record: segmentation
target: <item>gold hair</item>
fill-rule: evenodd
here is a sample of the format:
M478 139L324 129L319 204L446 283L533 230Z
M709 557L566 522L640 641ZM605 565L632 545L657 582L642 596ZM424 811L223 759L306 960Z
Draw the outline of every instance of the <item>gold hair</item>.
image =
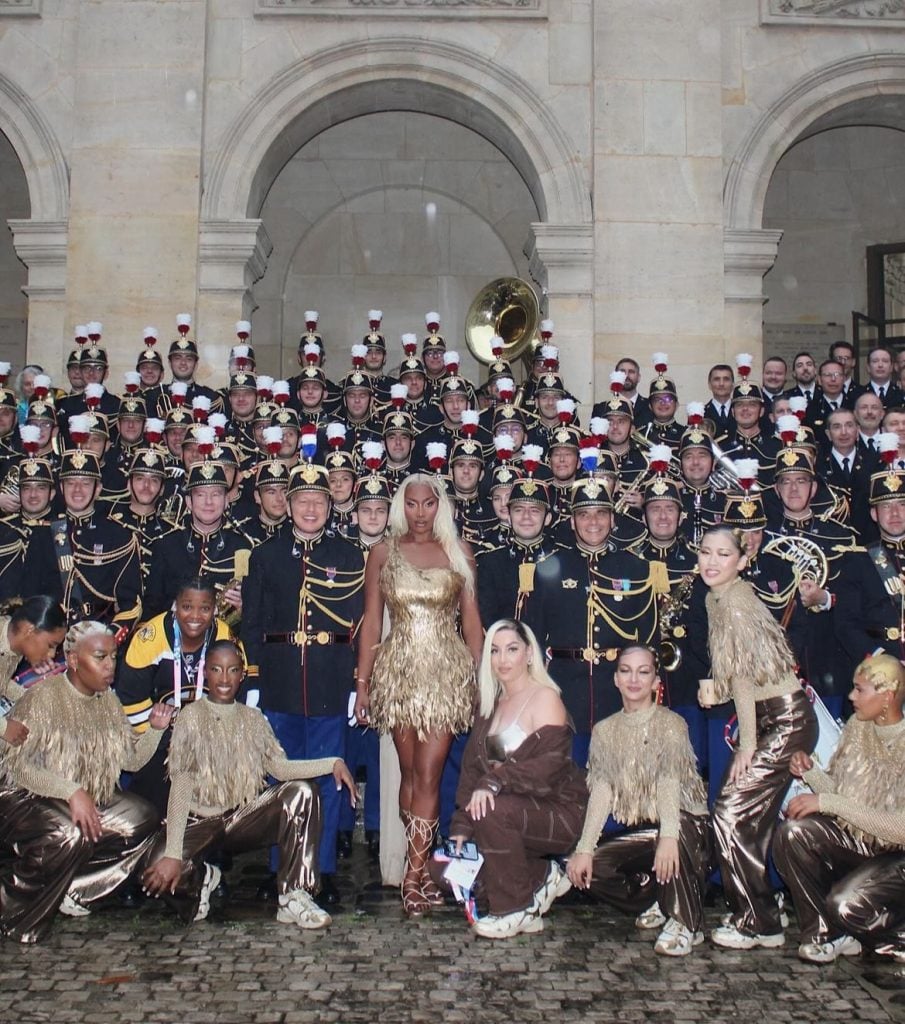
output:
M900 661L891 655L884 653L867 657L855 668L854 678L860 677L872 685L877 692L888 692L900 697L905 693L905 668Z

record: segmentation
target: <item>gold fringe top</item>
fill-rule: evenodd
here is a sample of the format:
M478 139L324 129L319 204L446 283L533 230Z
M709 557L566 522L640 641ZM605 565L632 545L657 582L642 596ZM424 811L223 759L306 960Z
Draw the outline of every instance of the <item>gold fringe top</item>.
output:
M644 823L659 823L661 836L678 837L681 810L696 815L707 814L705 789L698 772L686 724L680 716L662 706L654 704L649 708L633 712L620 711L594 726L591 740L588 785L591 794L582 835L576 850L583 853L593 853L607 817L611 814L619 822L629 827Z
M217 704L204 697L181 708L174 728L167 763L172 784L168 806L166 856L181 859L184 834L189 812L204 817L216 816L252 802L265 787L268 774L281 781L314 778L331 773L338 757L301 761L289 761L262 712L241 703Z
M783 629L756 595L754 588L746 581L738 579L722 592L709 591L706 597L708 620L708 643L711 659L714 684L721 703L733 698L733 681L738 678L747 678L758 688L772 684L778 679L794 672L795 660Z
M843 828L854 838L862 842L875 852L905 846L905 796L902 792L902 780L905 775L905 720L890 726L881 726L851 718L845 726L827 772L816 767L805 774L804 779L818 795L820 811L835 816Z
M101 807L112 797L122 771L138 771L152 756L164 732L153 730L136 742L118 698L109 690L89 696L79 693L63 673L48 678L29 689L16 705L16 718L29 728L28 738L20 747L6 749L3 762L5 776L12 784L41 796L67 800L81 787Z
M10 650L8 638L9 616L0 616L0 693L14 704L26 692L23 688L13 681L12 677L21 659L19 655ZM0 714L0 740L5 736L6 728L6 719Z

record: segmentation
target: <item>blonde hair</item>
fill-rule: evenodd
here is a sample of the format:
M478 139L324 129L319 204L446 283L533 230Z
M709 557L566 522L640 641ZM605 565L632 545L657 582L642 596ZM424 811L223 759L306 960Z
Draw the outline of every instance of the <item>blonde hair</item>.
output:
M494 675L491 666L491 651L496 634L502 630L512 630L529 649L528 673L534 683L551 689L559 695L560 689L546 670L543 654L534 632L524 623L510 619L502 619L493 623L486 632L479 672L479 713L482 718L491 718L498 698L502 690L502 686Z
M890 692L900 701L905 693L905 668L900 661L891 655L884 653L868 656L858 665L854 673L854 679L860 677L872 685L877 692Z
M102 634L109 636L113 634L108 626L96 620L84 620L70 627L64 639L64 655L68 658L69 654L78 646L81 641L91 636Z
M429 487L439 501L433 525L433 537L439 542L447 557L451 569L463 577L466 593L474 593L474 572L460 542L453 517L451 501L441 478L435 474L413 473L403 480L391 502L388 520L388 534L397 539L408 533L408 525L405 515L405 496L410 486L421 485Z

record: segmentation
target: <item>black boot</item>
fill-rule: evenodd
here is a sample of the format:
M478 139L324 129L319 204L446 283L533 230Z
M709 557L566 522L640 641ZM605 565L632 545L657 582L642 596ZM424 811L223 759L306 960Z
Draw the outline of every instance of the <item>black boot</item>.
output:
M321 877L321 887L320 892L316 898L319 905L330 907L334 907L338 905L340 901L340 894L336 886L333 874L323 874Z
M373 861L379 859L380 841L380 832L376 830L370 830L366 832L366 843L369 856Z
M256 892L256 900L263 902L276 902L278 897L276 875L271 873L262 883L258 888Z
M339 831L337 839L337 856L341 859L347 859L351 857L352 851L353 834L349 831Z

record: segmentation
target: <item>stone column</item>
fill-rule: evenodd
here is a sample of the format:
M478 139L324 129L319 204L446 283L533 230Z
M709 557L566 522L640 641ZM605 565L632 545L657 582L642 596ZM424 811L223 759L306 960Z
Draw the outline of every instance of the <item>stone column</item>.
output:
M771 229L727 229L724 232L725 305L725 336L728 344L735 352L746 351L754 354L761 364L763 339L763 307L766 301L763 286L763 278L775 263L782 231ZM756 367L755 378L760 373Z
M8 220L16 253L29 270L25 289L29 302L27 341L27 362L43 366L61 387L67 385L63 364L68 349L73 343L73 331L66 329L67 223L62 221L13 220Z
M681 415L685 401L706 399L703 380L710 365L729 356L723 337L723 270L721 132L721 49L719 0L599 0L593 5L595 57L594 107L595 347L598 380L604 381L620 355L633 355L641 364L644 393L653 375L650 358L653 351L666 351L679 389Z
M104 343L111 358L110 390L121 392L123 370L132 369L142 346L142 328L148 323L159 326L163 353L175 333L175 315L180 312L195 313L205 52L206 0L88 0L78 4L73 85L75 122L71 154L71 190L66 307L67 342L73 325L94 318L104 323Z
M206 220L201 223L199 259L198 336L204 339L203 357L214 369L218 380L225 375L231 346L236 343L235 324L238 319L251 320L253 311L252 284L263 276L273 246L260 219L249 219L241 221ZM260 372L279 366L280 338L251 337Z
M559 347L561 371L565 383L582 405L582 422L587 422L593 400L594 326L593 293L593 239L591 225L562 225L547 223L534 223L525 249L532 278L539 283L547 300L546 315L554 321L555 329L553 341Z

